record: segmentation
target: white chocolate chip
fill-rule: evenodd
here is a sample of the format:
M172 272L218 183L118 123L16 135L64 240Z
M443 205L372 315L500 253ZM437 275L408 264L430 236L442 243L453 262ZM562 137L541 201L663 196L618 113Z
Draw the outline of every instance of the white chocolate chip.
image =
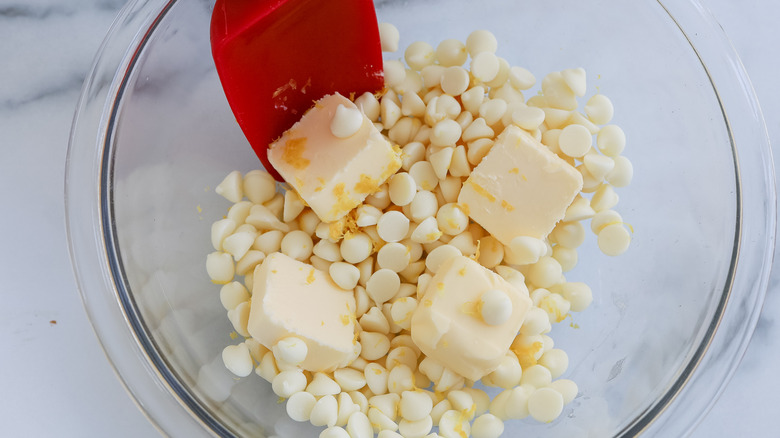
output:
M500 67L499 61L495 54L487 51L483 51L473 56L470 66L472 76L476 79L482 82L488 82L494 79L498 75Z
M460 411L452 409L443 413L438 424L439 430L439 434L445 437L454 436L452 437L461 436L470 436L471 432L471 426L467 419L462 415Z
M288 398L298 392L303 391L306 387L307 380L306 377L301 370L289 370L287 371L282 371L273 378L272 387L274 393L280 397Z
M436 58L439 64L439 65L447 67L454 66L460 66L464 64L468 56L465 45L460 40L454 39L445 39L436 47Z
M414 179L417 185L418 190L425 191L432 191L438 184L439 180L432 165L427 161L420 161L413 164L409 169L409 173ZM456 126L457 123L453 121Z
M394 323L405 330L410 330L412 314L417 307L418 302L415 298L409 297L405 297L397 300L392 304L391 311L391 315Z
M296 230L290 232L283 237L281 244L281 252L292 258L300 261L304 261L312 255L313 245L311 235L301 230Z
M206 259L206 267L207 273L212 281L217 284L224 284L232 281L235 273L235 267L233 258L230 254L222 252L211 252Z
M606 175L606 180L615 187L625 187L630 183L633 177L633 165L625 156L618 156L614 158L615 167Z
M539 422L548 423L552 421L558 417L562 411L563 407L563 397L559 392L551 388L537 388L530 396L528 400L528 409L531 416Z
M443 119L434 125L430 140L434 146L454 146L456 142L460 139L462 131L460 125L455 120L449 119Z
M248 347L243 343L236 345L229 345L224 348L222 354L222 359L225 366L230 372L239 377L245 377L251 374L254 369L253 362Z
M512 313L513 309L512 302L508 295L504 291L497 289L490 289L483 293L480 299L480 311L482 318L486 324L493 326L501 325L508 320Z
M576 158L581 157L587 153L591 146L592 140L591 134L585 126L573 124L563 128L559 137L558 142L560 150L568 156Z
M459 66L451 66L444 70L441 77L441 87L444 92L452 96L458 96L467 90L470 82L469 73L463 68Z
M630 233L623 224L612 224L604 227L598 234L598 246L606 255L615 256L622 254L628 249L631 239Z
M625 147L626 139L624 131L618 125L607 125L600 130L597 136L597 144L600 151L606 155L614 158L621 154L621 153Z
M401 61L395 60L385 60L383 65L384 69L384 74L385 84L389 87L394 87L402 83L406 77L406 69L404 65Z
M410 251L405 244L397 242L392 242L385 245L377 252L377 263L380 268L386 268L396 272L401 272L410 264Z
M547 368L550 372L553 379L557 378L565 372L568 367L569 361L568 356L564 350L554 348L544 352L544 353L539 360L539 364Z
M349 438L373 438L373 431L371 423L366 415L362 412L354 412L349 418L346 429Z
M384 367L377 363L372 362L372 363L367 364L364 370L364 375L369 389L375 394L379 395L387 392L388 371Z
M310 413L310 421L313 426L326 426L330 427L335 426L338 419L338 404L335 397L332 395L326 395L317 400Z
M215 192L231 202L236 203L240 201L243 197L243 180L240 171L236 170L228 174L219 185L215 188Z
M292 365L298 365L304 361L308 352L308 348L305 342L299 338L294 336L289 336L278 341L274 346L272 350L277 361L282 361Z
M495 53L498 46L496 37L490 31L484 30L475 30L467 37L466 44L466 49L472 57L482 52L486 52Z
M398 50L398 46L400 38L400 34L397 28L393 24L389 23L378 23L379 34L381 43L381 50L384 52L394 52Z
M345 261L354 264L360 263L368 257L373 249L373 244L370 238L364 233L355 233L344 238L340 245L340 251L342 256Z
M574 69L566 69L561 72L564 81L569 88L576 96L581 97L585 95L586 89L586 71L582 68L576 68Z
M560 379L552 382L549 387L557 391L562 395L564 404L568 404L572 402L577 395L578 391L578 388L575 382L567 379Z
M329 273L333 281L341 288L347 290L353 290L357 285L360 275L359 269L355 266L351 264L342 262L334 262L329 267Z
M534 86L536 82L536 79L532 73L526 69L518 66L514 66L510 68L510 72L508 80L513 87L519 90L526 90Z
M302 423L310 420L312 410L317 401L313 395L304 391L293 394L287 401L286 410L291 419Z
M417 41L410 44L404 52L404 57L410 68L416 71L419 71L426 66L433 64L435 53L434 48L426 42L422 41Z
M375 303L381 304L391 299L398 291L400 287L400 279L397 273L389 269L383 268L374 272L369 279L366 286L366 291Z
M311 382L306 386L305 390L310 393L318 397L328 395L334 395L341 392L340 386L330 377L326 373L318 372L314 374Z
M401 212L395 211L388 211L379 218L377 224L377 231L380 237L386 242L397 242L403 239L406 235L409 229L410 220Z
M613 116L614 112L613 104L609 98L601 94L596 94L588 100L584 108L585 113L590 121L598 125L604 125L610 122Z
M471 433L472 438L497 438L501 436L504 430L504 425L503 421L494 415L487 413L489 414L484 414L476 418L472 424Z
M429 253L425 261L427 267L431 272L436 273L441 265L451 258L462 255L460 251L454 246L447 244L438 247Z
M542 109L526 106L515 110L511 114L512 122L518 126L526 130L531 131L538 128L544 121L545 117L545 113Z

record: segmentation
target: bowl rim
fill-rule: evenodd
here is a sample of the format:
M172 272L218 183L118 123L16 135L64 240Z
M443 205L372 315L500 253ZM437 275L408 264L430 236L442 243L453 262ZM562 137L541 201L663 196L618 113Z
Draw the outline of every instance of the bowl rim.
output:
M140 409L159 430L167 434L180 433L192 436L234 436L236 432L213 420L208 408L182 387L175 372L157 351L126 284L113 226L113 143L115 121L121 111L121 98L143 49L160 23L178 1L174 0L133 0L121 10L97 54L83 87L74 117L66 159L65 186L65 216L70 259L83 303L95 332L115 372ZM735 167L737 211L734 252L724 291L704 339L665 394L621 430L617 436L634 436L642 433L684 436L692 430L716 401L739 364L755 328L767 288L774 247L776 220L774 172L767 131L754 91L738 56L712 15L696 0L657 0L688 41L706 72L720 105L731 141ZM690 418L669 415L670 407L682 405L695 414ZM757 150L754 154L738 153L751 145ZM725 108L738 116L729 118ZM744 172L755 167L761 172Z

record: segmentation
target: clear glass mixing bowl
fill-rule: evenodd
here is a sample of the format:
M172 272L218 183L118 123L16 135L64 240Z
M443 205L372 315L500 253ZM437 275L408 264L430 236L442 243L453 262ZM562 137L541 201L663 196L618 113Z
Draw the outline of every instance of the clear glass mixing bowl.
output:
M550 71L582 66L588 71L591 85L612 98L616 119L629 138L626 154L634 163L635 177L630 187L621 190L620 212L635 231L631 250L616 259L599 254L591 235L570 278L591 284L595 296L592 308L574 317L578 330L564 323L554 327L555 344L568 352L571 365L565 376L579 383L580 394L559 419L547 425L524 421L508 422L506 436L563 437L656 435L681 436L693 428L722 390L743 354L757 319L767 283L774 241L775 211L774 175L763 119L742 66L718 25L695 0L662 1L442 1L376 0L380 20L394 23L401 31L401 47L417 39L435 44L446 38L465 38L471 30L485 28L497 34L500 55L541 77ZM228 204L212 190L231 169L246 171L259 166L226 104L211 58L208 36L211 1L136 0L125 6L98 54L77 110L67 160L66 192L69 241L76 275L90 319L117 373L150 420L169 436L317 436L318 429L291 421L266 382L256 376L236 380L224 368L219 357L232 329L203 265L210 250L210 223L224 215Z

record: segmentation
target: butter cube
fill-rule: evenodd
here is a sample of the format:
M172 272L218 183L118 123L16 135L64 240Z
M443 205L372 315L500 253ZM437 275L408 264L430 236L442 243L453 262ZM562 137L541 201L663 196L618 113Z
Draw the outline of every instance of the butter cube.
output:
M339 105L352 109L357 109L354 103L338 93L322 98L291 128L270 146L268 157L270 162L283 178L292 186L323 222L333 222L341 218L358 205L401 167L400 150L395 149L381 134L369 119L361 113L362 122L355 133L345 138L335 137L330 127Z
M496 369L508 352L532 304L527 289L521 290L509 283L497 274L465 256L456 256L446 260L430 281L411 320L411 337L424 354L464 377L471 380L477 380ZM490 325L483 320L480 309L480 303L483 293L495 289L505 292L512 302L512 313L502 324Z
M469 216L503 244L508 245L516 236L527 236L544 239L564 216L567 208L582 188L583 182L581 174L574 168L524 131L516 126L508 126L498 137L490 151L467 178L458 197L458 203L467 211Z
M269 255L254 271L253 292L248 323L248 332L256 340L270 350L279 340L288 336L297 336L307 344L308 352L300 367L307 371L330 371L347 365L354 358L355 320L355 301L353 293L343 290L333 283L328 274L278 252Z

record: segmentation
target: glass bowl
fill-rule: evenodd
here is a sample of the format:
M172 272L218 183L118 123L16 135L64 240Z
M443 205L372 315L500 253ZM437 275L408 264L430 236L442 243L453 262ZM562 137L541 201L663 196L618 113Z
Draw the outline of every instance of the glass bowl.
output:
M599 90L611 98L617 111L614 121L628 134L626 154L634 163L635 177L631 185L620 191L619 211L635 231L629 252L613 259L600 254L591 235L581 250L580 263L567 277L589 283L595 294L591 308L553 329L556 346L568 351L571 365L565 376L579 383L579 395L556 421L544 425L527 420L507 422L506 436L556 437L657 435L682 436L692 429L722 391L747 346L759 314L770 270L776 217L772 158L761 113L742 65L718 25L697 1L497 1L487 4L465 0L416 2L377 0L378 20L394 23L401 31L401 48L418 39L435 44L446 38L464 39L474 29L489 29L497 35L500 55L540 77L551 71L583 66L589 74L589 95ZM74 269L88 314L116 372L143 411L163 433L173 436L316 436L319 429L290 420L268 384L256 376L236 380L221 364L221 352L233 331L205 270L205 255L210 252L210 223L224 215L229 204L212 190L232 169L247 171L260 166L235 121L225 99L211 59L208 30L212 1L131 0L116 20L87 78L74 122L67 160L66 189L68 238Z

